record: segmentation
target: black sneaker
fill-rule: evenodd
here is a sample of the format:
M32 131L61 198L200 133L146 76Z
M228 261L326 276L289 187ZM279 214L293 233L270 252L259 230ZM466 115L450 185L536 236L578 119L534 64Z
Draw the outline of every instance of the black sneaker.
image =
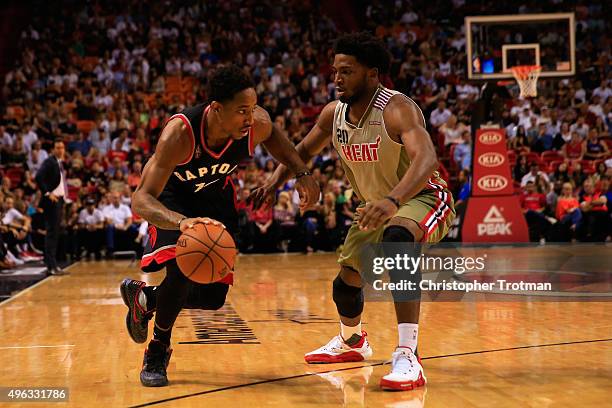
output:
M144 310L138 301L139 294L146 285L145 282L125 278L120 286L121 295L125 304L129 308L126 317L126 326L129 334L133 341L140 344L146 342L148 334L148 323L153 314Z
M167 371L167 367L173 350L160 341L153 339L145 351L143 362L143 366L140 375L140 379L143 386L150 387L160 387L168 385Z

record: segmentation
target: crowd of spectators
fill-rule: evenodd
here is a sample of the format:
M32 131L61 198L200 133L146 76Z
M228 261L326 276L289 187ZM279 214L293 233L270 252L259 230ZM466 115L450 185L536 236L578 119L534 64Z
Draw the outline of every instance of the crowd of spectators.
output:
M69 156L67 162L68 199L63 236L66 257L77 259L84 251L98 257L122 247L141 249L147 225L129 212L129 203L144 163L153 150L165 119L187 106L204 101L207 73L219 64L233 62L244 68L254 78L260 103L294 143L301 141L325 103L336 98L331 69L332 42L340 30L332 13L327 15L318 1L187 1L146 3L134 0L93 2L64 1L64 7L44 2L20 37L20 55L2 83L2 115L0 119L0 162L3 174L0 192L3 205L3 238L13 258L4 257L4 264L36 257L42 232L36 219L39 198L34 176L57 138L64 140ZM610 55L606 37L610 23L598 2L535 1L511 2L498 6L497 14L575 10L577 18L577 76L560 80L540 80L540 95L532 100L512 99L506 106L499 125L506 129L517 190L524 189L523 205L535 239L605 240L609 234L610 206L604 197L610 197L612 114ZM488 6L457 0L445 5L416 0L399 0L394 2L372 1L354 11L359 28L370 29L386 41L393 57L391 72L382 78L383 83L412 97L422 108L441 160L442 174L451 185L458 203L469 197L471 152L471 114L480 89L465 80L465 40L462 15L482 14ZM277 166L264 149L258 148L252 161L245 163L235 175L243 234L239 243L242 251L334 250L341 242L357 203L334 150L328 147L312 161L313 172L324 193L320 205L302 215L296 211L296 195L290 182L281 190L275 207L254 211L243 201ZM19 223L21 235L7 227L5 220ZM557 223L569 226L564 235L551 226Z

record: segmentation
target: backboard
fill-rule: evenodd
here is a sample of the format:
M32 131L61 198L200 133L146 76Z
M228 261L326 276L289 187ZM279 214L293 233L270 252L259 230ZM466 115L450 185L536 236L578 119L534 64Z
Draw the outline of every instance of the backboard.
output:
M496 15L486 16L469 16L465 17L467 65L468 79L480 80L513 78L511 67L519 65L542 65L541 77L561 77L575 75L575 32L574 13L549 13L546 14Z

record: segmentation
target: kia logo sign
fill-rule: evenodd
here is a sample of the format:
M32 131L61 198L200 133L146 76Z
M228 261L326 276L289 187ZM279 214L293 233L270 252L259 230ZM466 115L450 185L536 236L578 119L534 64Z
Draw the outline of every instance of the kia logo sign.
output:
M493 145L501 142L502 138L502 135L498 133L494 132L485 132L479 136L479 141L482 143L486 145Z
M499 166L504 163L505 159L504 155L496 152L488 152L483 154L478 157L478 163L485 167L495 167Z
M483 190L488 191L494 192L502 190L508 185L508 181L505 177L498 175L488 175L479 179L477 183L478 187Z

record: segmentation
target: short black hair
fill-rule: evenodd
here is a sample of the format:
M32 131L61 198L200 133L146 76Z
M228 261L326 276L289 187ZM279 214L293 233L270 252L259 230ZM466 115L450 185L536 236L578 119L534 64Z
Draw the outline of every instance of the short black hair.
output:
M382 40L368 32L364 31L362 32L345 34L337 39L334 45L334 53L349 55L355 57L358 62L370 68L377 68L380 74L388 73L391 62L391 56Z
M246 89L255 87L254 83L249 75L245 73L242 69L235 65L229 65L218 68L211 73L208 79L208 87L207 98L209 103L213 101L222 102L231 100L236 94Z

